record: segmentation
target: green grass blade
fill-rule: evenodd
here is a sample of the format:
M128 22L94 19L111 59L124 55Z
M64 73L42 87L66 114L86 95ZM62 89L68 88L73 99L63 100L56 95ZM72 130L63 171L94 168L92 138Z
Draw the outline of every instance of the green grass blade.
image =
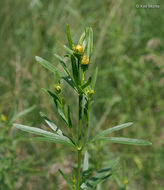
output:
M99 140L107 142L116 143L131 145L138 145L143 146L148 145L152 145L152 143L148 141L138 139L134 139L121 137L103 137L99 139Z
M73 49L73 43L70 31L70 28L68 24L66 26L66 30L68 42L71 49Z
M128 123L123 124L110 128L100 132L94 137L91 141L99 140L102 136L107 135L113 132L123 129L127 127L130 127L133 123L132 122L128 122Z

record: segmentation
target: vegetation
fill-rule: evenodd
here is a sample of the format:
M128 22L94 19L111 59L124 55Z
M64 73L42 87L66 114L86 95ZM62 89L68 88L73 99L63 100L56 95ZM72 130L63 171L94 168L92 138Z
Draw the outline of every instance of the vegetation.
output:
M75 1L29 1L13 1L7 0L0 2L0 20L1 30L0 41L1 49L0 58L1 62L0 69L1 119L0 140L2 144L0 151L0 179L1 189L67 189L65 182L56 169L61 168L66 175L70 174L72 167L76 168L76 159L65 146L42 142L29 141L31 135L11 129L12 122L20 123L45 129L38 113L40 109L60 126L63 132L63 121L58 118L55 106L51 105L46 95L39 90L43 87L53 90L54 82L54 75L41 68L34 59L35 55L41 56L53 63L61 71L61 67L54 56L55 51L63 57L63 49L58 45L58 41L65 44L64 31L65 23L69 23L74 42L78 41L79 35L85 26L92 25L94 32L94 52L90 62L88 74L92 75L97 65L99 70L94 97L95 102L90 113L90 122L95 127L88 130L89 134L96 134L99 130L104 130L113 126L133 121L135 127L128 130L123 130L116 134L123 137L149 139L154 146L142 147L122 145L98 143L96 147L92 146L89 152L89 159L90 167L97 170L108 164L110 160L118 156L127 163L120 163L116 171L115 175L109 178L102 186L98 186L98 189L117 189L128 183L127 189L149 189L162 190L164 185L162 178L164 174L163 159L163 118L164 106L162 97L164 96L163 83L163 24L164 18L163 13L163 2L159 1L160 9L136 9L136 1L130 1L126 4L121 1L89 1L85 4L82 0ZM62 83L62 92L68 100L68 104L72 106L71 112L72 116L72 121L76 121L77 111L75 101L77 102L67 84ZM12 120L12 117L36 104L36 108L25 114Z

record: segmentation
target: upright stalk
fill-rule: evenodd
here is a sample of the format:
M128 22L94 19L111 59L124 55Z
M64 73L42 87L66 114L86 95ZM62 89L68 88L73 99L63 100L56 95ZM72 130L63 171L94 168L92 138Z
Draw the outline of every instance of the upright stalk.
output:
M90 103L91 101L89 96L88 101L88 107L87 118L86 127L84 135L84 145L86 142L88 131L90 119Z
M78 153L78 161L77 176L77 190L80 190L80 186L81 174L81 153L82 149L81 144L82 146L81 140L82 140L81 136L82 138L82 133L81 129L82 125L82 107L83 95L79 94L79 116L78 131L78 151L77 149Z

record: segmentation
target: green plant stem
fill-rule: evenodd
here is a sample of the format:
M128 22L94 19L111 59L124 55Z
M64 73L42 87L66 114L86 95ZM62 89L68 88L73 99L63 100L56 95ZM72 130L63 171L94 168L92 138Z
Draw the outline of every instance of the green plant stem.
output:
M84 135L84 143L86 143L86 142L88 131L90 118L90 102L91 102L89 97L88 102L88 114L87 112L88 116L87 115L88 118L87 119L85 132Z
M81 132L82 120L82 105L83 95L79 95L79 118L78 131L78 144L80 148L81 144L81 134L82 130Z
M81 174L81 153L82 149L79 148L78 151L78 163L77 176L77 190L80 190L80 186Z
M77 149L78 153L78 161L77 176L77 190L80 190L80 186L81 174L81 153L82 149L81 144L81 134L82 130L81 132L82 122L82 107L83 95L79 94L79 118L78 133L78 151Z

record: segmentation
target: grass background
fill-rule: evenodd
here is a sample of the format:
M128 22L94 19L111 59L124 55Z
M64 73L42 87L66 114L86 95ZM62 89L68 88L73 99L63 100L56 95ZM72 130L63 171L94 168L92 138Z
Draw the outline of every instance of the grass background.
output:
M118 155L121 156L121 160L125 160L127 167L126 171L129 178L136 170L139 173L130 181L128 190L163 190L164 184L163 178L164 174L164 166L163 162L164 148L164 137L163 133L164 118L162 117L164 112L164 32L164 2L161 0L156 1L150 0L127 0L126 2L122 0L97 0L77 1L69 0L54 1L42 0L6 0L0 2L0 113L7 117L7 122L1 121L0 126L0 189L4 190L13 189L41 190L44 189L51 190L66 189L64 182L57 170L59 167L64 169L66 173L70 172L74 159L74 154L62 146L52 144L28 141L30 135L22 132L11 129L12 118L14 114L32 106L36 104L35 110L20 118L16 119L16 122L44 128L43 123L38 114L40 110L44 111L49 117L54 119L59 125L64 125L57 117L54 107L51 101L41 90L42 87L47 88L53 88L54 81L54 75L47 71L35 62L34 56L38 55L58 65L53 55L54 52L63 55L63 50L59 47L58 41L66 44L65 25L69 23L75 44L86 25L92 26L94 31L94 53L92 57L90 68L90 72L94 71L97 64L99 68L99 73L97 82L96 93L94 97L95 102L93 107L91 116L93 125L92 133L94 134L100 129L111 127L115 125L130 121L134 121L134 128L115 134L118 135L128 137L149 139L154 145L150 147L136 147L124 145L99 145L98 149L93 148L90 152L91 162L95 167L99 167L102 163L102 159L106 162ZM102 185L103 190L114 189L119 189L117 185L113 179L109 179L107 183ZM160 4L160 9L150 9L136 8L136 4ZM67 84L64 88L67 96L72 97L72 92L67 88ZM74 108L73 117L76 121L76 105ZM75 104L73 98L69 98L69 102Z

